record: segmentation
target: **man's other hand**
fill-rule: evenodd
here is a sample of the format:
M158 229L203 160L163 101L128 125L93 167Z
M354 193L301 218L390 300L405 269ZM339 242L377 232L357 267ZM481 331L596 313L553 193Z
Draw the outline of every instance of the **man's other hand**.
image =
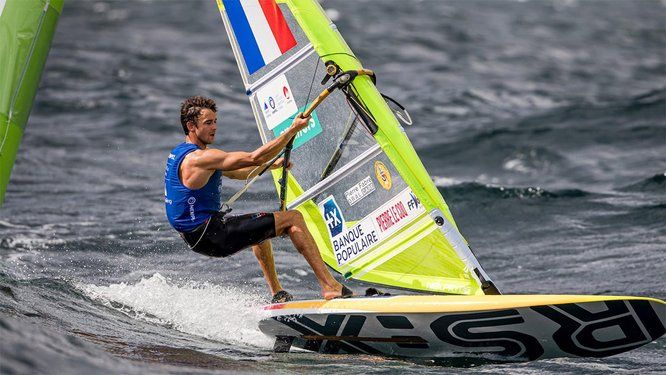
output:
M302 117L303 113L299 113L296 117L292 123L291 127L297 132L307 127L310 119L311 119L311 116L306 117Z
M282 167L284 162L284 158L282 157L275 161L271 167L271 169L278 169ZM287 169L291 169L291 168L293 165L291 161L290 160L287 166Z

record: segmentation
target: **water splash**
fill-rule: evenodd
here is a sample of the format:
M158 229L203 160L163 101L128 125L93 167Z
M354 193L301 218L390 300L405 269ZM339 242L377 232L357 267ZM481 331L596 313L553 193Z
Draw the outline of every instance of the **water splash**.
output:
M91 298L135 318L152 323L168 325L179 331L227 343L266 348L272 347L272 342L258 330L258 323L264 316L261 306L262 298L257 295L235 287L215 285L207 282L187 282L179 284L155 272L150 278L143 278L135 284L122 283L105 286L99 286L91 284L82 284L77 286L81 291Z

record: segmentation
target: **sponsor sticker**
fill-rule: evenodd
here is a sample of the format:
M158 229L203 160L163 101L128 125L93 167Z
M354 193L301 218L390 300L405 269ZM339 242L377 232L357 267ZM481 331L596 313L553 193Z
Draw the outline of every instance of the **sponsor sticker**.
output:
M309 141L322 132L322 128L317 115L316 111L313 111L307 127L298 132L294 141L293 148L294 150ZM273 129L274 136L277 137L287 130L291 125L294 120L290 117L289 117ZM302 109L293 112L292 115L305 111L305 107L300 108Z
M365 217L348 228L342 212L332 196L322 201L319 205L322 214L327 225L336 262L340 266L370 251L379 243L406 225L425 211L417 197L412 193L411 189L407 188Z
M392 182L391 175L388 169L384 163L380 161L374 161L374 168L376 177L381 186L385 189L390 190L392 186Z
M353 206L371 193L375 191L375 187L373 182L370 176L368 176L362 180L358 183L349 189L344 193L347 200L351 207Z
M343 230L345 226L345 221L341 211L335 200L334 196L329 196L326 200L322 201L319 205L322 210L325 221L327 225L328 230L331 237L335 237L339 235Z
M298 108L291 91L289 84L284 74L277 77L260 89L256 93L259 104L269 130L272 130L298 111Z
M374 220L379 230L382 235L388 235L406 224L405 219L409 219L411 212L420 212L424 211L419 199L409 189L398 194L398 199L394 199L373 212Z

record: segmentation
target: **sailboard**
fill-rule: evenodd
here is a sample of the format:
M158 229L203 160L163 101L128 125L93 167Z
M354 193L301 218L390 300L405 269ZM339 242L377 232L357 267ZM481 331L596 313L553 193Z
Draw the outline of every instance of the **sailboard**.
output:
M291 151L292 169L285 179L279 171L272 171L277 190L285 193L286 209L301 211L327 265L348 279L424 293L430 296L361 297L340 301L297 301L265 307L270 316L260 323L260 330L283 343L321 352L369 353L402 356L433 357L455 355L495 355L512 360L527 360L557 356L589 356L610 355L654 340L664 334L664 301L633 297L559 296L503 296L480 264L459 229L445 201L428 174L391 107L377 88L374 74L354 74L366 71L316 0L216 0L255 117L261 140L265 143L280 135L300 112L317 104L308 126L295 137ZM585 325L584 332L613 349L597 351L567 351L566 336L578 343L571 330ZM539 342L542 349L538 355L523 348ZM617 318L620 323L606 327L602 317ZM325 101L317 100L319 92L326 93ZM334 92L329 89L331 81L339 85ZM447 341L446 332L459 332Z
M558 357L604 357L621 353L652 342L664 334L666 321L666 304L661 300L635 297L567 295L426 296L412 295L406 296L342 299L328 301L299 301L266 306L269 317L260 322L260 330L278 339L276 349L280 349L285 342L292 346L321 353L370 354L414 358L433 358L472 357L504 361L526 361Z

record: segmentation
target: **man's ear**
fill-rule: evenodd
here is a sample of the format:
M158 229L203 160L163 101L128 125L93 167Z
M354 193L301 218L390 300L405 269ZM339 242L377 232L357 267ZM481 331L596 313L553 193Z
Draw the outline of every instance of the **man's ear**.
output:
M188 131L192 132L196 127L196 125L195 123L191 121L187 121L186 126L187 124Z

